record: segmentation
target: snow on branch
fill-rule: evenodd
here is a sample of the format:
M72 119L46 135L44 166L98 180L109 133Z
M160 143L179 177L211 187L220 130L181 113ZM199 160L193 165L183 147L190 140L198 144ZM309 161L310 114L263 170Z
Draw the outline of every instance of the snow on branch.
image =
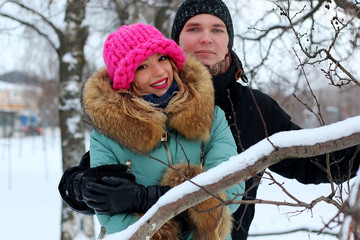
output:
M240 154L232 157L227 161L191 179L197 184L204 187L207 191L215 194L222 192L236 183L244 181L263 171L270 166L284 159L291 158L302 158L315 156L353 146L360 145L360 115L340 122L318 128L284 132L277 133L269 137L269 140L265 139L256 144ZM141 218L137 222L130 226L125 230L121 232L105 236L105 240L136 239L150 239L153 234L167 221L183 211L211 197L211 196L202 189L190 182L186 181L170 190L158 200L158 202Z

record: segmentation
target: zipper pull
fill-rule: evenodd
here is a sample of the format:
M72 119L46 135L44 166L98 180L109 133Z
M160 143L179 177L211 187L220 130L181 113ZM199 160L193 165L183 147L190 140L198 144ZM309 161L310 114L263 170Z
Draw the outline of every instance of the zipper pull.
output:
M128 159L126 161L127 172L130 173L131 165L131 161L132 160Z
M166 142L167 140L167 132L165 131L161 137L161 142Z

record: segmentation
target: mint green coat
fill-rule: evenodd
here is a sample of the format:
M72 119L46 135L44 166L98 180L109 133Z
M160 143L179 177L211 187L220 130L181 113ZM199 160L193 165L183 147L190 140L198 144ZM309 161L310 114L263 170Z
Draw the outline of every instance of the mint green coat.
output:
M131 172L136 176L136 182L145 186L158 185L164 172L168 167L163 163L170 164L187 163L187 158L193 165L200 165L201 149L204 153L204 169L210 169L227 160L237 154L237 148L223 111L218 107L214 105L213 88L211 78L206 69L192 58L188 57L181 71L182 80L185 84L190 85L195 93L179 99L174 97L164 110L153 107L148 108L150 104L137 97L129 97L113 91L110 85L110 80L105 69L101 70L88 79L84 86L82 97L82 102L85 111L98 129L91 132L90 140L91 167L112 164L126 164L127 159L131 161ZM125 229L138 220L137 215L132 213L108 215L96 214L101 225L106 227L106 234L118 232ZM245 184L239 183L226 190L229 199L244 192ZM131 106L136 106L136 112L125 111L124 105ZM231 214L238 208L238 204L233 204L229 206ZM166 141L160 141L164 133L164 127L168 133ZM182 96L181 90L176 96ZM154 160L153 158L159 159L164 163ZM241 200L240 196L235 200ZM152 157L148 157L144 152Z

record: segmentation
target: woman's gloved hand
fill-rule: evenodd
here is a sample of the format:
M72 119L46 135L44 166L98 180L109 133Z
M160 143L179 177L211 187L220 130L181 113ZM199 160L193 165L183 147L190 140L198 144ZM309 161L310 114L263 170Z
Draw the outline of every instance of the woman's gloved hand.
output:
M131 213L135 212L140 213L146 212L149 208L155 204L158 199L171 188L167 186L152 186L146 187L140 184L137 184L134 179L119 177L102 177L102 183L89 182L85 185L88 190L83 193L83 201L90 207L101 214L111 215L117 213Z

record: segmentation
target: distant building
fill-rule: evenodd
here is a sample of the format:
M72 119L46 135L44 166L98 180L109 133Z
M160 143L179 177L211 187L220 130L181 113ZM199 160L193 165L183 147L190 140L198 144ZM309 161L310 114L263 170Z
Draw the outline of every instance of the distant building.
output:
M40 120L40 103L43 91L38 81L19 72L13 72L0 76L0 137L10 137L17 128L22 128L32 124L39 124Z

